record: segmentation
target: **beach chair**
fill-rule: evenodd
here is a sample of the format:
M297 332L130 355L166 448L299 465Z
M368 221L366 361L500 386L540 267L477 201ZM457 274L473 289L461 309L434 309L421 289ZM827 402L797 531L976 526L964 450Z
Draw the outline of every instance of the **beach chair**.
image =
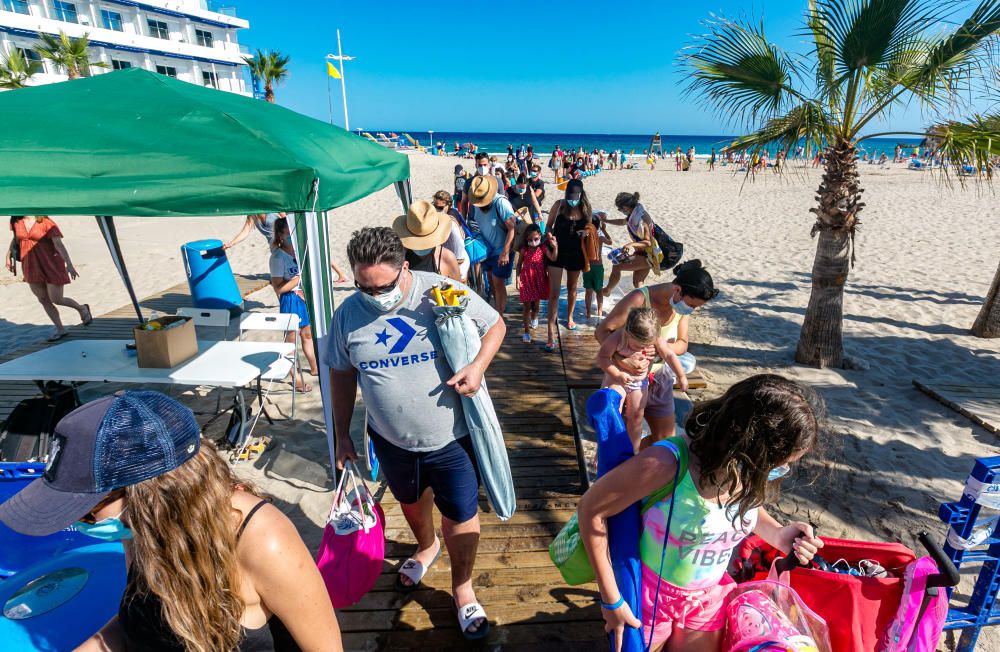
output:
M266 409L265 400L269 400L262 390L262 382L282 381L292 373L291 392L292 398L291 415L294 419L297 389L292 371L298 369L299 327L299 315L283 313L244 313L241 317L239 328L239 340L243 341L246 333L251 331L266 332L280 332L284 339L290 333L294 334L295 349L291 359L282 358L272 364L270 369L259 376L257 386L258 397L262 412L269 422L274 424Z

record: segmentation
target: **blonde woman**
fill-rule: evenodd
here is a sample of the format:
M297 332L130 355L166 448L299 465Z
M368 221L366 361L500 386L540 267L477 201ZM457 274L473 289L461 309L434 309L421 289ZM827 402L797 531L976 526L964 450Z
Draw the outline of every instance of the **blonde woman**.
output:
M103 541L123 540L128 571L127 585L117 616L77 649L83 652L102 652L124 650L203 652L258 651L298 648L308 651L342 651L338 625L325 585L310 554L289 518L232 475L212 444L199 438L199 426L188 408L156 391L129 391L102 398L78 408L60 421L55 430L61 445L53 459L51 472L0 506L0 521L27 535L44 536L68 527Z

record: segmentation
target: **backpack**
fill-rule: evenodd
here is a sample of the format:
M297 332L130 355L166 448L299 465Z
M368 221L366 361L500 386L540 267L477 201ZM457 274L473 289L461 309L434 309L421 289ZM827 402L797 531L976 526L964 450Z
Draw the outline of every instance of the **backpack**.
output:
M82 404L75 387L53 382L45 385L42 396L25 399L16 405L0 430L0 461L22 462L27 461L44 461L49 452L49 441L59 421Z
M927 588L927 577L939 573L937 565L931 557L922 557L908 564L905 569L903 593L896 614L882 639L878 648L879 652L934 652L938 646L948 613L948 600L946 590L940 589L933 593Z

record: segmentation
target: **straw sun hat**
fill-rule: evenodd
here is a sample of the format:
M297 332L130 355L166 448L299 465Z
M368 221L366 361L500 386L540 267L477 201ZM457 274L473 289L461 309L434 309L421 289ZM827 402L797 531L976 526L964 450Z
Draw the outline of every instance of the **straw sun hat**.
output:
M405 215L398 216L394 221L392 228L400 238L404 247L411 250L428 249L443 244L448 240L451 230L451 217L446 212L440 212L429 202L425 200L418 200L413 203Z
M476 176L472 181L470 189L471 198L471 202L474 206L482 208L493 202L498 190L498 180L494 175Z

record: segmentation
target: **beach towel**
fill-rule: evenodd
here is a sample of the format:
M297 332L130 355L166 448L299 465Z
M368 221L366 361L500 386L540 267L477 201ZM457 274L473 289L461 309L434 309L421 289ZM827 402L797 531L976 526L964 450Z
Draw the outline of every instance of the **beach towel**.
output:
M508 456L498 419L484 379L478 392L473 397L461 396L463 411L474 449L481 479L490 503L499 519L506 520L512 516L516 508L516 500ZM436 325L446 359L452 371L456 372L471 363L481 348L481 330L465 313L468 298L459 297L456 305L435 305Z
M585 263L584 272L590 272L591 260L600 260L601 254L601 248L597 228L592 224L588 224L582 231L584 235L581 238L581 245L583 256Z

